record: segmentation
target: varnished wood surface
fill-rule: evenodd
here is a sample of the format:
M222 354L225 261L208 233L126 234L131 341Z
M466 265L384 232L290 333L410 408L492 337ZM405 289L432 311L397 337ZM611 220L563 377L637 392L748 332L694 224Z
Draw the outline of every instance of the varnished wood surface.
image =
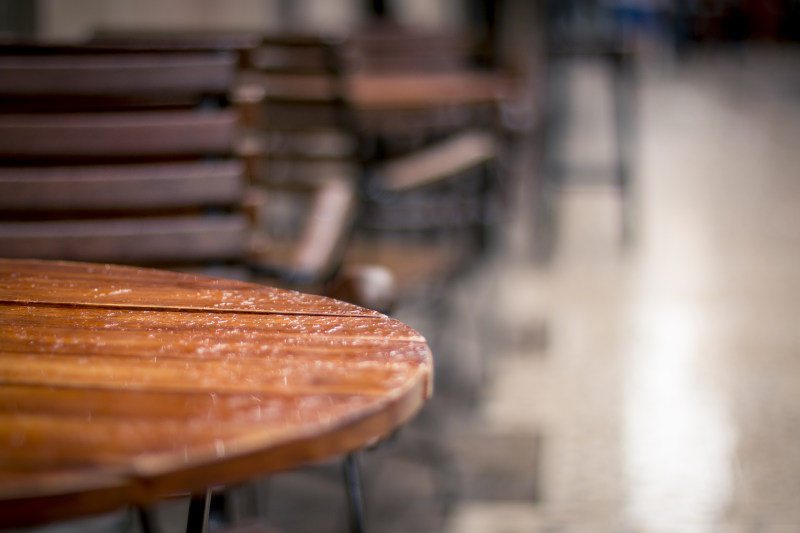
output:
M35 257L45 259L69 258L78 261L109 261L132 264L185 264L191 262L200 264L218 261L240 261L248 248L249 221L243 213L205 215L200 213L183 216L156 216L103 218L68 220L0 221L0 254L10 258Z
M188 206L230 205L239 201L245 190L244 168L241 162L233 159L127 165L100 165L33 167L0 167L0 209L23 211L95 211L180 208Z
M27 114L0 114L0 159L14 160L44 158L129 158L190 157L198 154L227 154L232 151L238 125L236 111L229 109L200 111L191 110L90 113Z
M494 103L508 96L514 87L511 80L495 74L469 71L438 73L354 73L347 76L346 83L348 102L358 111L395 111L445 106L488 104ZM332 90L330 82L323 77L307 76L299 81L296 77L281 75L266 75L256 72L246 72L238 80L241 85L254 84L262 86L269 97L283 97L287 99L320 99L329 98Z
M496 102L507 96L512 88L511 81L495 74L467 71L458 72L426 73L356 73L350 77L350 94L355 107L364 111L412 109L446 105L471 105Z
M109 510L129 504L146 504L173 493L240 481L353 450L382 437L412 416L430 395L432 360L424 338L402 323L375 312L333 300L268 287L162 271L75 263L0 259L0 527L27 525Z
M215 94L225 93L232 81L237 58L233 52L207 51L166 51L150 53L139 53L121 48L105 50L99 47L49 47L45 45L7 46L0 45L0 94L25 97L40 96L60 97L93 95L99 97L172 93Z
M345 102L352 109L358 127L365 133L402 134L415 133L435 127L453 130L485 123L494 114L497 104L510 97L514 90L513 83L508 78L488 73L466 71L439 73L354 73L345 77ZM322 77L298 80L288 76L265 76L260 73L248 73L239 79L239 104L248 120L255 123L265 118L264 108L271 107L270 119L284 122L289 129L312 120L335 125L336 107L324 104L331 103L332 87L330 81ZM317 103L316 109L310 108L304 116L296 111L300 104ZM254 103L258 94L264 100L260 104ZM265 106L263 102L270 102L270 106Z

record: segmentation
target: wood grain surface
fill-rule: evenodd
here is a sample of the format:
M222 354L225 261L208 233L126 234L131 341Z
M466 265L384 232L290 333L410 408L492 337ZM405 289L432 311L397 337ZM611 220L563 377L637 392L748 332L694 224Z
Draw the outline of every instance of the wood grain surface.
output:
M251 284L162 271L103 265L0 259L0 527L29 525L152 502L176 492L199 491L209 486L233 483L351 451L381 438L410 418L431 394L432 357L424 339L412 329L381 314L335 300Z
M510 80L496 74L467 71L431 73L400 72L378 73L355 73L349 79L352 102L355 107L362 110L383 110L425 108L433 106L472 105L483 103L494 103L507 96L513 87Z

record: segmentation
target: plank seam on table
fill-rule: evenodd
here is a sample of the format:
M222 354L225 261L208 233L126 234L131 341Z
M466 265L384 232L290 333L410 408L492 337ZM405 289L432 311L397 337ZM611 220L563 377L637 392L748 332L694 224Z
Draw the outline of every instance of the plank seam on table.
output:
M318 295L305 294L295 290L272 287L251 282L218 278L205 275L132 266L68 261L50 261L30 259L12 259L0 258L0 290L5 286L4 282L11 279L15 285L22 281L26 284L45 284L60 288L60 284L68 284L66 288L73 288L73 283L96 282L99 274L103 282L114 284L123 283L127 289L135 291L141 288L163 287L193 290L238 293L241 297L266 298L263 304L269 307L276 291L310 299L299 303L309 306L319 305L327 301L334 302L349 309L302 311L275 309L229 308L223 309L196 306L189 309L240 312L257 312L278 314L340 317L363 316L385 317L381 313L343 301L339 301ZM14 267L23 264L26 268L35 267L30 273L19 278L20 272ZM94 305L93 301L62 302L59 304ZM120 306L136 305L135 309L155 309L145 305L121 303ZM64 269L60 272L51 269L52 265ZM87 296L78 294L78 300L85 300ZM43 300L23 300L30 304ZM115 305L112 301L101 305ZM175 309L184 308L175 305Z
M18 300L12 299L8 300L2 299L0 304L5 306L20 305L35 307L50 307L79 309L83 308L88 309L122 310L133 311L146 310L158 312L203 312L225 314L276 315L341 318L360 318L384 321L390 317L380 314L332 313L300 311L282 311L251 309L172 306L157 306L142 304L115 304L111 303L101 304L57 302Z
M367 391L363 391L356 394L348 392L330 391L326 390L322 392L299 392L291 394L284 393L274 390L268 390L263 389L237 389L218 393L241 397L251 394L267 394L271 397L282 398L305 397L311 398L320 396L323 392L326 396L339 397L350 397L361 396L371 398L385 397L385 393ZM134 394L140 393L167 394L173 393L184 396L205 396L209 394L208 390L184 388L150 387L131 387L125 391ZM61 383L56 383L45 386L50 390L59 389L63 390L106 391L115 389L96 384L84 386L79 384ZM18 387L37 388L38 384L23 380L5 380L0 380L1 385Z
M113 304L96 304L84 303L76 304L65 302L44 302L38 301L32 302L20 300L0 300L0 306L7 307L19 306L64 309L81 309L107 311L147 311L167 313L183 313L239 315L285 317L299 317L333 319L340 318L344 319L351 318L363 319L368 322L384 323L388 321L399 323L406 327L409 335L396 337L388 339L384 336L378 335L371 336L363 335L358 336L363 340L387 340L402 342L420 342L425 343L426 339L419 332L392 318L382 314L329 314L314 312L284 312L264 310L252 310L200 308L157 306L144 306Z

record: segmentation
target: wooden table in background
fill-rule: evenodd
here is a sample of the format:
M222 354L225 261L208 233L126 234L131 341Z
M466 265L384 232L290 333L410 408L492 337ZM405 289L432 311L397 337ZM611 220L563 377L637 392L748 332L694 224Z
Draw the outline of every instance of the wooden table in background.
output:
M148 269L60 262L0 260L0 527L26 526L114 510L128 505L145 506L175 493L202 493L212 486L230 484L356 450L386 435L412 417L431 394L432 357L423 337L402 323L366 309L325 298L251 284Z
M458 72L430 73L356 73L350 76L350 95L355 107L362 110L410 109L449 105L471 105L496 102L508 97L514 88L510 80L496 73L466 70Z
M347 104L355 114L361 133L374 134L415 131L437 122L454 123L460 127L471 122L474 114L492 114L500 103L511 98L517 89L515 80L508 76L490 72L464 70L455 72L352 73L345 76L345 96ZM239 78L239 94L240 106L247 102L257 103L265 94L277 98L329 99L333 91L330 76L308 76L265 74L258 72L248 72Z
M489 124L499 104L513 93L514 87L510 78L494 73L468 70L453 72L354 73L348 77L349 100L359 117L359 125L364 131L382 134L405 133L419 131L437 125L457 130Z

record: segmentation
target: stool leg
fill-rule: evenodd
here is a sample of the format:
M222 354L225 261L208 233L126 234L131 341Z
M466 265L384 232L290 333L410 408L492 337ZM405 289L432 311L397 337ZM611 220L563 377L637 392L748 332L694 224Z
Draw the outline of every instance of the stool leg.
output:
M563 148L566 124L568 120L568 74L566 62L556 54L548 54L546 58L544 92L542 102L544 119L541 126L538 158L539 164L535 190L534 215L535 224L534 233L536 259L546 263L551 259L558 241L558 214L559 193L564 180Z
M350 523L350 529L352 533L364 533L365 529L364 524L364 512L363 497L361 487L361 482L357 459L355 452L346 456L344 463L344 476L346 485Z
M211 498L211 489L207 489L204 494L200 495L193 494L191 498L187 522L186 533L206 533L207 528Z
M634 113L636 108L633 74L633 67L631 58L624 54L614 57L614 100L617 152L617 179L622 197L623 221L623 243L628 244L632 238L634 223L631 186L632 162L634 135Z

